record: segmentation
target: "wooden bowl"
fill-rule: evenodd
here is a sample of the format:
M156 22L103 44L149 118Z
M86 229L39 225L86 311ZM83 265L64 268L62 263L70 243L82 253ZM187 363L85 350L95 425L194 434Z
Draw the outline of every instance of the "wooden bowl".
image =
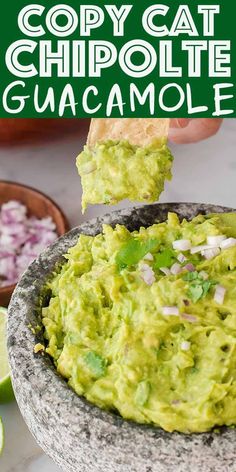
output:
M63 212L54 201L41 192L31 187L13 182L3 181L0 180L0 206L4 203L6 203L11 200L16 200L24 204L28 209L28 216L35 216L39 218L43 218L49 216L52 218L56 226L58 236L65 234L69 229L69 223ZM12 294L15 288L15 284L10 286L0 288L0 306L8 307L9 302Z

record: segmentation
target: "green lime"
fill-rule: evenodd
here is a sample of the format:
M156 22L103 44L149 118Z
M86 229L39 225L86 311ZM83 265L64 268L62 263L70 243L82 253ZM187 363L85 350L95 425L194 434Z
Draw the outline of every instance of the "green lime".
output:
M3 424L0 416L0 456L3 450L4 444L4 431Z
M10 369L8 361L6 335L7 309L0 307L0 403L6 403L12 401L14 398L14 396L10 376Z

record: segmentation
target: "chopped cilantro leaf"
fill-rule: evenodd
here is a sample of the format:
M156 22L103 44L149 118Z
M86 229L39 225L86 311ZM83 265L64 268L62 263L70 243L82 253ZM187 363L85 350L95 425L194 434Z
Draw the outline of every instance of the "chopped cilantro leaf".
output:
M143 248L145 249L145 253L144 255L156 249L157 249L158 245L159 245L159 241L156 239L149 239L151 240L147 240L144 244L143 242Z
M106 368L106 361L99 355L93 351L89 351L85 356L85 361L92 374L97 378L102 377L104 374L105 376Z
M184 281L191 281L199 279L199 273L196 271L192 272L189 272L184 275L183 278Z
M191 284L189 288L187 294L191 300L195 303L200 300L203 296L203 287L200 285L195 285Z
M202 284L203 292L203 297L206 296L212 286L213 285L211 281L206 281Z
M116 256L116 263L120 271L125 268L136 264L149 252L151 252L157 248L159 243L157 239L151 239L145 242L142 242L133 238L123 245L119 251Z
M190 299L195 303L206 296L211 288L211 287L215 285L217 283L214 281L208 280L204 280L201 276L197 271L193 271L195 272L190 272L184 275L183 280L185 281L192 282L189 286L189 288L187 294Z
M167 267L167 268L171 267L175 259L175 254L173 250L166 248L168 249L165 249L161 252L155 256L154 268L157 269L159 269L163 267Z

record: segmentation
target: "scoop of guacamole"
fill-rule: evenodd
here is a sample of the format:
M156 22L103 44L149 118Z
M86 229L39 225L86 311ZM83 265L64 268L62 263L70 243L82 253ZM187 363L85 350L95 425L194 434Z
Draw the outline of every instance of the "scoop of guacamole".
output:
M120 142L108 141L103 143L97 144L92 149L85 145L84 149L77 159L77 165L79 173L81 177L83 191L82 202L82 209L84 212L88 204L115 204L124 199L128 199L132 201L151 202L157 201L162 190L163 192L165 179L171 179L171 167L173 158L170 151L167 146L165 141L158 140L148 147L140 147L132 145L126 141L118 141Z
M189 222L184 219L181 224L176 214L170 213L167 221L130 233L126 227L118 225L114 228L104 224L103 233L95 236L80 235L77 243L65 256L65 263L47 284L50 295L48 306L42 309L42 319L45 330L46 351L53 359L58 372L67 380L69 385L79 395L102 408L118 412L123 418L159 426L169 432L176 431L187 433L207 431L216 426L236 424L236 243L234 236L236 228L236 214L199 216Z

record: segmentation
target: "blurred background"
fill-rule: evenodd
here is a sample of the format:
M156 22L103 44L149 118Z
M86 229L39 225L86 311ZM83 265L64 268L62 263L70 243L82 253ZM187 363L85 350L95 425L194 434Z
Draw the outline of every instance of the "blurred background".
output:
M82 217L81 210L81 184L75 165L75 160L85 143L89 124L89 120L42 120L5 119L0 121L0 180L8 180L30 185L47 194L61 207L68 219L71 226L75 226L88 219L112 210L105 206L90 207ZM160 202L200 202L218 204L236 208L236 121L229 119L224 121L222 128L217 135L207 140L196 144L186 145L171 145L174 156L173 175L173 180L167 183ZM4 452L0 459L0 472L59 472L56 466L43 453L35 443L22 420L15 403L4 406L0 404L0 414L3 418L6 432L6 439ZM124 202L111 209L131 206L131 203Z

